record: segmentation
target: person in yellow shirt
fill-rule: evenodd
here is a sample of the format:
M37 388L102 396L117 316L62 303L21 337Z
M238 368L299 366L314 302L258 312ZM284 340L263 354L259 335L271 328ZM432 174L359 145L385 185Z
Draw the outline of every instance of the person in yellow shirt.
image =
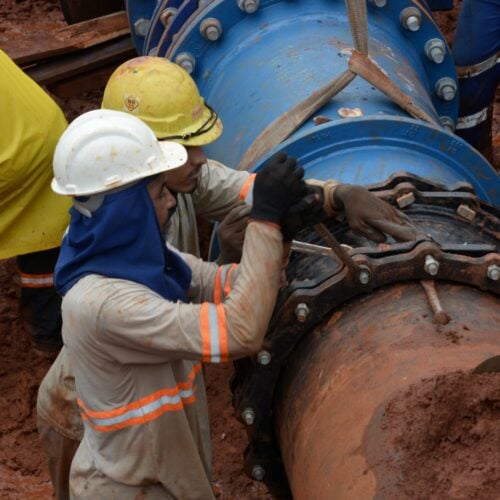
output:
M0 123L1 130L0 139L0 259L16 257L21 279L21 314L34 340L36 350L44 351L58 351L61 346L61 327L60 298L53 286L53 272L63 234L69 221L69 200L54 193L50 188L53 154L57 142L68 125L62 111L46 92L23 72L4 52L0 50L0 100L1 104Z

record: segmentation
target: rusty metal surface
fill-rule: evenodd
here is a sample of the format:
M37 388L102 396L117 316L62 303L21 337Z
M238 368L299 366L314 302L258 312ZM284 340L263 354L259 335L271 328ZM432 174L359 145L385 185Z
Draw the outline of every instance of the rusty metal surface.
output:
M377 433L378 426L371 424L372 418L399 391L424 378L457 370L471 370L500 349L500 300L495 296L467 286L440 283L436 286L444 307L453 319L446 327L436 325L424 291L418 283L391 285L358 299L336 312L302 341L289 359L281 375L281 386L274 404L276 428L289 481L295 499L323 498L350 499L373 498L380 489L395 479L385 472L381 474L373 457L380 456L383 450L370 449L370 443L378 441L369 433Z
M361 283L360 273L354 274L339 260L334 260L330 256L292 252L286 272L287 284L280 292L272 319L262 347L271 359L266 364L259 363L258 357L237 361L235 378L232 385L235 413L241 420L244 409L252 409L252 422L247 424L249 444L245 459L247 473L251 474L252 468L257 465L265 470L264 480L273 492L286 495L287 483L273 426L275 389L287 366L292 353L302 349L301 341L323 321L342 312L347 302L393 284L434 279L435 294L427 295L421 285L417 285L428 308L431 323L436 324L436 314L443 324L450 317L452 323L455 319L440 291L442 282L461 283L500 296L500 280L490 279L491 269L500 264L499 241L500 218L498 210L478 201L468 184L460 183L448 190L439 185L408 174L395 174L390 180L372 187L374 193L393 204L406 192L413 193L414 201L403 209L424 235L416 242L398 243L392 240L378 245L352 233L346 223L333 220L325 221L329 232L345 247L356 268L364 270L368 279ZM312 245L323 244L322 237L310 228L298 234L297 239ZM466 204L475 216L465 219L460 216L458 208ZM436 267L430 275L429 258ZM300 242L294 242L300 251Z
M60 0L61 7L66 21L70 24L76 23L98 17L121 10L125 9L125 0L119 0Z

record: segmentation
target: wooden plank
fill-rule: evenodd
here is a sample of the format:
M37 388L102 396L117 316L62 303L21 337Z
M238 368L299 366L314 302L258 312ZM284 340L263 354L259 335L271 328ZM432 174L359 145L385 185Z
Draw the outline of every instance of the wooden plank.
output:
M98 46L82 50L80 53L68 54L59 57L24 69L28 75L40 84L48 85L63 80L71 78L91 70L105 66L114 63L118 66L122 61L138 56L130 35L120 39L109 41Z
M83 22L59 29L50 33L37 33L36 39L25 38L21 40L16 40L16 44L10 47L3 48L18 65L24 65L52 57L88 48L130 33L126 11L121 11L109 15Z

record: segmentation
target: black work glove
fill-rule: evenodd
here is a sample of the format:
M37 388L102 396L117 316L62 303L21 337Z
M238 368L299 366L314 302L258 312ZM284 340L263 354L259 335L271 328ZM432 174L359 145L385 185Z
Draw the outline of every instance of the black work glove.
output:
M379 198L362 186L344 184L338 186L334 192L334 205L344 210L347 221L352 230L378 243L386 241L386 234L391 235L396 241L411 241L424 234L416 228L405 214Z
M272 156L263 168L257 175L254 182L253 195L253 203L250 218L271 222L281 226L283 216L291 206L300 200L305 185L303 179L304 172L302 168L297 166L294 158L290 157L283 153L278 153Z
M309 226L316 224L325 220L326 215L323 209L324 201L324 197L323 188L319 186L310 186L306 184L302 198L290 208L283 218L282 229L284 241L291 241L299 231Z

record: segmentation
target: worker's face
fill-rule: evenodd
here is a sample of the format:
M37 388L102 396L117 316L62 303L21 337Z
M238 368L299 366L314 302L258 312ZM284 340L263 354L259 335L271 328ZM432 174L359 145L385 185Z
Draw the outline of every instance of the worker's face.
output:
M186 148L188 155L187 162L181 167L172 170L165 173L166 177L166 183L169 189L175 192L186 193L191 193L196 188L201 172L202 165L206 163L207 159L201 147L197 146L187 146Z
M166 172L156 177L153 181L148 184L147 188L154 207L162 234L165 235L167 231L170 219L175 210L176 204L177 204L175 196L169 190L166 183Z

